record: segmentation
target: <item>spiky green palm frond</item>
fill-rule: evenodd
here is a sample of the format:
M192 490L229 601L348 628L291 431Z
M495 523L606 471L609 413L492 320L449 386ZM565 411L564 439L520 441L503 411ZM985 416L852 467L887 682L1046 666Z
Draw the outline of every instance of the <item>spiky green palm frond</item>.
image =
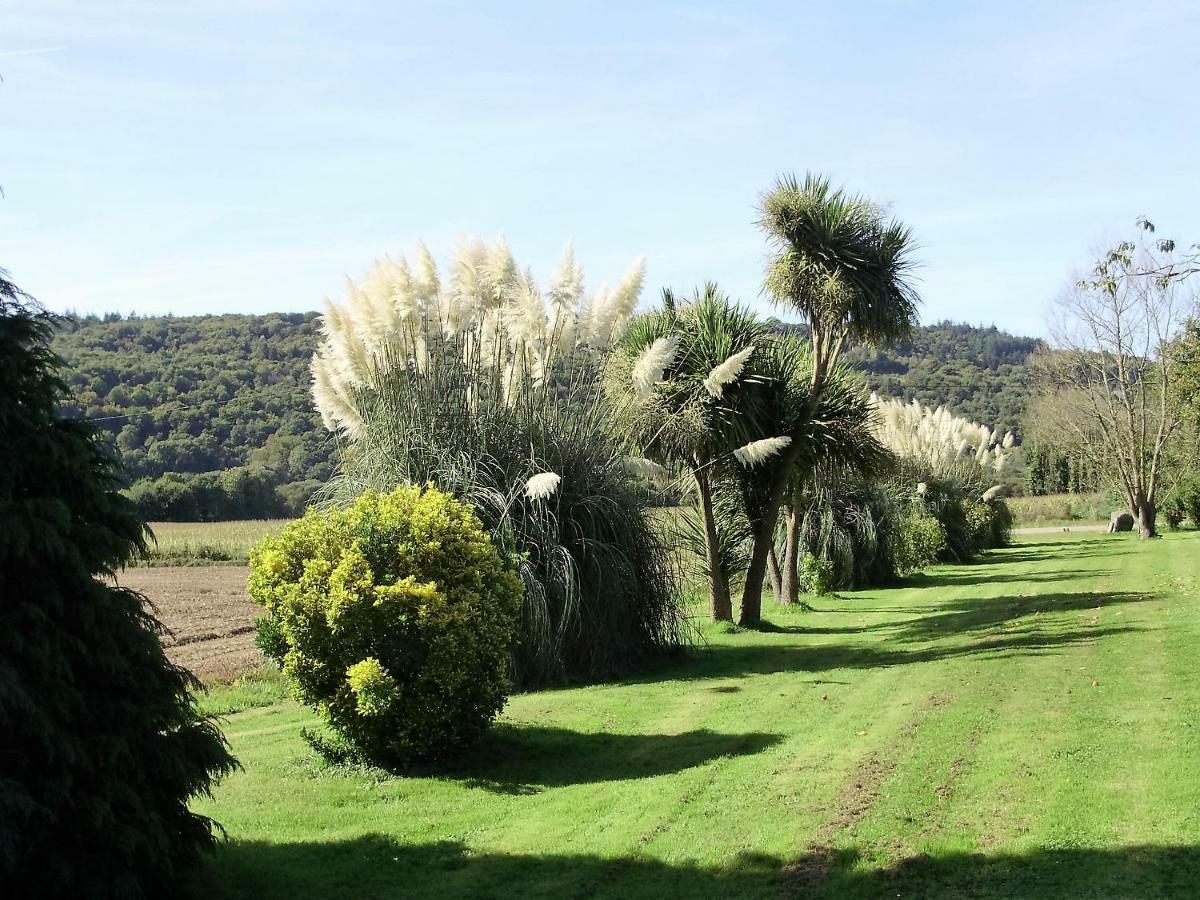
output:
M793 175L781 176L760 201L758 224L766 233L775 253L764 283L769 295L800 313L815 327L832 332L845 329L850 337L867 342L890 341L904 336L916 322L919 296L911 280L916 247L911 230L863 197L832 186L828 178L808 173L801 182Z

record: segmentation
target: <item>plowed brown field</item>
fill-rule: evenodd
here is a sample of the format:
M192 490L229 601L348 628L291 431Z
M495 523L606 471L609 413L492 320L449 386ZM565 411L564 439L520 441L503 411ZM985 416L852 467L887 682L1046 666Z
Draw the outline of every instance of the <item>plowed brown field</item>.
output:
M123 571L117 579L120 584L145 594L154 605L157 616L172 632L164 638L167 655L202 679L231 677L258 664L263 659L254 641L254 620L261 609L246 596L248 568L243 566L133 568Z

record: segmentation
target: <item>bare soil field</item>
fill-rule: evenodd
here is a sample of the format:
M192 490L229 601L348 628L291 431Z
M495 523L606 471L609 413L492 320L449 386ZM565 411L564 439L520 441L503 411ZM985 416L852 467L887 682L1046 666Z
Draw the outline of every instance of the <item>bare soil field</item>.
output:
M248 567L224 565L173 567L135 568L124 570L117 579L120 584L143 593L153 603L158 617L171 632L163 641L171 660L187 668L202 679L231 677L260 663L262 658L255 642L254 620L260 609L246 595Z

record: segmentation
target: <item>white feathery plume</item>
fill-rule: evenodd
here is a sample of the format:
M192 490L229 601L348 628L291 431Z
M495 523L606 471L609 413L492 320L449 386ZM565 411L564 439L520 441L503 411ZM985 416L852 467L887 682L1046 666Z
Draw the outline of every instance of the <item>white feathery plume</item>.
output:
M674 336L658 338L642 350L632 368L632 381L636 394L642 399L648 399L652 394L656 384L662 381L666 369L673 365L679 346L679 339Z
M384 265L389 287L390 299L396 320L400 324L410 321L416 313L416 302L414 296L413 278L405 257L401 254L398 260L394 260L389 256L385 256Z
M576 259L572 242L567 242L552 280L548 294L554 302L573 309L582 297L583 285L583 272Z
M546 499L557 491L561 479L559 475L552 472L543 472L534 475L527 480L525 490L526 498L535 501Z
M479 278L479 267L486 250L478 239L468 237L461 240L456 248L450 272L450 292L460 297L477 297L480 289Z
M786 436L767 438L751 442L734 451L735 458L744 466L749 468L762 463L778 454L791 443L791 438Z
M515 406L518 398L519 373L517 369L516 359L513 359L508 362L503 372L503 401L506 406L511 408Z
M429 361L429 354L426 339L423 333L418 333L414 336L413 347L413 360L418 374L423 375L427 373Z
M485 289L487 305L493 308L500 308L507 302L509 293L515 285L518 274L517 266L507 243L501 236L488 250L481 272L481 283Z
M602 337L604 347L620 338L632 317L641 293L645 275L645 256L639 256L629 268L609 300L611 308L607 331Z
M327 299L324 303L324 311L321 328L326 338L325 342L331 362L343 379L351 385L367 383L370 365L365 346L357 338L350 313Z
M711 396L718 399L722 397L724 386L734 382L738 378L746 362L755 349L753 344L727 358L724 362L713 368L702 384Z
M417 247L416 268L413 277L413 291L416 299L423 304L430 304L440 291L440 282L437 270L436 262L428 248L423 242L417 241Z
M391 281L387 263L383 260L376 260L372 268L354 293L358 306L352 309L355 319L356 331L360 334L360 338L370 351L378 356L384 345L396 335L399 325L399 319L391 299Z
M625 462L627 470L633 474L652 482L657 486L662 488L668 481L669 477L666 469L654 461L641 457L630 457Z
M346 275L345 284L347 318L351 326L353 333L365 346L369 346L373 343L375 336L374 311L370 297L354 280Z
M434 258L425 243L417 242L412 271L403 255L379 258L360 281L347 280L345 300L336 304L327 301L321 323L323 338L319 347L326 377L320 389L327 415L340 415L335 397L352 406L359 386L377 387L384 365L394 358L404 359L420 373L431 367L483 365L501 371L505 402L513 403L529 382L544 383L556 366L558 353L573 353L581 345L600 352L623 332L643 286L645 262L637 260L613 293L602 287L587 303L583 299L582 271L568 243L549 289L543 296L529 271L520 272L503 238L489 245L477 239L460 242L443 289ZM362 426L347 414L337 426L348 433Z
M311 389L315 407L320 415L324 426L329 431L336 431L338 427L338 419L336 413L336 404L332 382L326 358L318 351L312 358L310 365L310 370L312 378Z
M593 349L599 349L607 346L612 332L614 310L609 289L606 283L602 283L597 289L586 304L586 333L584 337Z
M550 331L559 350L565 352L571 350L575 345L577 337L577 315L583 289L583 273L576 261L572 244L568 242L546 296L550 319Z
M480 363L485 367L491 368L503 362L500 358L501 314L499 310L489 309L484 313L479 328L479 345Z
M450 298L446 303L446 315L442 325L446 333L452 335L463 329L468 329L474 325L476 311L482 307L480 269L486 260L487 248L479 238L463 238L457 247L451 274Z
M872 394L872 400L876 413L873 426L880 441L898 456L919 461L928 465L935 472L945 474L961 471L961 467L975 465L1000 472L1012 462L1017 452L1011 433L1002 436L999 431L954 415L943 407L932 409L915 400L907 403L896 400L884 400Z
M1002 496L1005 491L1005 486L1001 484L997 484L986 491L982 494L981 499L984 502L990 502Z
M331 431L343 430L353 441L361 438L365 432L365 425L357 409L339 386L331 361L319 352L312 357L311 370L313 378L312 391L315 405L326 428Z
M535 354L540 353L545 344L546 314L544 302L530 271L517 275L509 294L510 302L504 318L506 330L510 339L517 345L526 344Z

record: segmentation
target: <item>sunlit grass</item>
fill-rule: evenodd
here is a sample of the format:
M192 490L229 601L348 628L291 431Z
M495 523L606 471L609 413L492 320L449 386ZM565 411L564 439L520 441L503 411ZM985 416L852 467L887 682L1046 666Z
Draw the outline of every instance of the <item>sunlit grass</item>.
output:
M1013 516L1013 526L1017 528L1026 527L1043 527L1106 523L1112 510L1118 508L1118 502L1104 493L1064 494L1012 497L1005 500Z
M203 523L150 523L155 539L141 564L155 566L230 564L245 564L248 560L249 550L263 538L278 533L289 520L278 519L274 520L249 520Z
M221 822L230 834L194 884L197 896L270 898L445 897L825 897L1028 898L1200 896L1200 789L1193 734L1200 710L1193 651L1200 638L1200 533L1176 533L1149 543L1130 535L1054 535L988 554L978 565L937 567L901 586L814 599L812 613L767 604L762 632L704 627L704 641L686 657L617 681L515 695L497 725L464 760L441 769L404 775L330 769L315 760L299 731L316 723L313 713L282 696L277 675L259 673L209 693L206 708L230 714L223 727L244 767L196 807Z

